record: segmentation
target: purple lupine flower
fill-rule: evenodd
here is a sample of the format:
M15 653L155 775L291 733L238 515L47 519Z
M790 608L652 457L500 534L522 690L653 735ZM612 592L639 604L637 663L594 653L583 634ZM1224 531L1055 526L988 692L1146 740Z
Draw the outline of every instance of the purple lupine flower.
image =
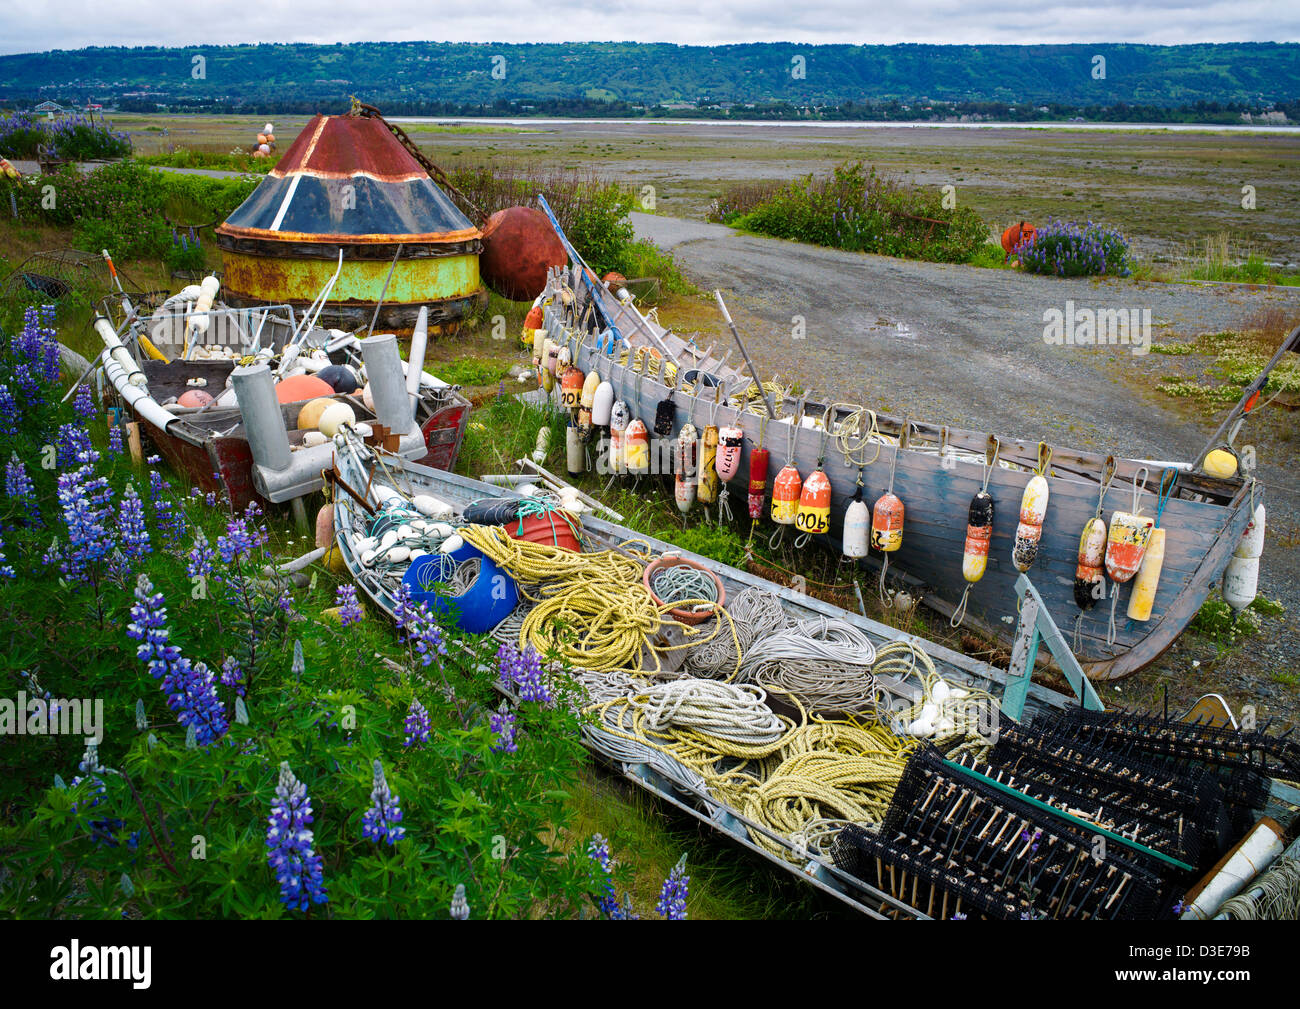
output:
M364 616L358 601L355 586L349 585L339 585L336 590L336 604L339 608L342 626L346 627L354 623L359 623Z
M15 398L6 384L0 384L0 435L11 437L17 433L18 415L18 406Z
M313 822L311 801L302 782L295 777L287 762L281 762L276 794L269 819L266 840L269 864L274 871L281 890L281 899L290 909L307 910L311 903L323 904L329 902L323 879L323 858L313 850L314 832L307 826Z
M104 477L91 478L92 465L88 463L77 470L61 474L58 479L58 498L68 536L67 548L52 547L46 561L60 560L62 574L72 582L81 582L87 579L95 567L108 556L115 545L109 527L111 491Z
M84 425L95 417L98 411L96 407L90 385L84 382L78 389L74 402L74 413Z
M14 569L8 561L5 550L5 546L2 535L0 535L0 578L11 579L16 579L16 574Z
M203 531L200 529L196 531L194 545L187 556L186 576L192 579L208 577L212 572L213 562L215 555Z
M517 752L515 717L513 713L505 709L504 701L501 709L491 714L490 721L490 728L496 737L496 742L491 745L492 752L499 753L513 753Z
M170 709L177 714L178 723L187 730L193 726L198 744L205 747L229 731L224 709L217 694L215 676L202 662L192 663L182 656L179 648L169 643L170 634L166 626L165 599L161 593L154 593L152 584L143 573L138 579L127 632L128 637L139 642L137 657L147 663L150 674L160 681Z
M395 594L394 616L400 639L412 647L424 666L430 665L436 656L447 655L442 633L426 603L422 602L415 607L408 587L404 583Z
M1031 852L1036 852L1039 846L1038 842L1042 835L1042 830L1038 829L1034 830L1032 835L1026 827L1021 833L1021 839L1029 844Z
M108 438L108 450L115 455L120 455L124 452L122 429L119 424L113 424L110 428Z
M587 850L588 857L596 864L601 874L601 894L597 902L598 909L612 919L619 918L621 910L617 899L612 877L613 862L608 841L599 833L594 835L589 842Z
M57 436L56 453L57 465L62 469L73 465L86 453L92 451L92 444L89 434L82 425L71 423L60 425Z
M254 503L250 503L242 516L237 516L229 520L225 534L218 537L217 545L224 564L233 565L252 558L254 551L260 551L270 539L265 527L256 523L256 519L261 513Z
M24 523L31 526L39 526L43 524L40 514L33 482L24 464L14 453L6 465L5 476L5 492L7 497L24 508L25 514Z
M521 652L511 644L505 643L498 650L497 655L499 679L505 688L517 690L522 700L549 703L553 698L544 677L541 655L530 645Z
M431 728L430 716L427 710L417 698L413 698L408 710L404 725L405 736L404 747L410 747L419 743L424 743L429 740Z
M232 656L227 656L223 661L220 680L223 685L229 688L233 688L239 697L245 696L244 676L242 668L238 661Z
M120 502L117 526L120 547L126 559L128 569L131 561L138 560L151 552L149 534L145 525L143 505L133 485L128 483L124 491Z
M151 503L155 522L158 529L166 534L169 540L176 542L184 534L186 527L183 513L166 494L170 486L158 470L152 468L149 474ZM151 466L158 460L158 456L151 456Z
M390 846L402 839L406 829L400 825L403 815L400 806L400 797L393 794L386 780L381 761L377 757L373 763L373 785L370 797L372 805L363 816L363 837L376 842L386 841Z
M656 912L668 920L687 920L686 902L688 895L690 877L685 875L685 856L682 857L663 884Z

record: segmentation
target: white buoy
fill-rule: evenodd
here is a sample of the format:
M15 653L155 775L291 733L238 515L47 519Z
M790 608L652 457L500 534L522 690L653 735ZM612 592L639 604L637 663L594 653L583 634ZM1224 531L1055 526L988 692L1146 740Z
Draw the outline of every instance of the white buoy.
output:
M1263 550L1266 519L1265 506L1261 502L1257 507L1224 571L1222 585L1222 598L1237 612L1244 610L1255 598L1257 593L1260 559Z

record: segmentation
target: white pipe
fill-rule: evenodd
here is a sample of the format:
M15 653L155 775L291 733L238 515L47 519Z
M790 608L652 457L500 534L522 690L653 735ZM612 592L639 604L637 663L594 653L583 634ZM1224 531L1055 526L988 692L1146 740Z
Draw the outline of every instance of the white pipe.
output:
M1236 895L1252 880L1269 866L1283 850L1283 842L1279 826L1269 818L1264 818L1239 843L1216 874L1204 883L1180 917L1180 920L1206 920L1215 917L1224 902Z
M220 283L215 276L209 275L199 285L200 293L187 320L185 335L185 359L189 360L197 346L197 338L191 343L191 338L207 333L210 323L209 315L220 287Z
M427 306L421 306L412 337L409 356L409 366L404 369L408 394L412 399L413 404L419 393L424 360L426 355L428 334L428 315Z
M259 467L278 472L288 469L292 458L283 414L277 399L273 380L269 369L265 364L234 368L230 376L244 422L245 432L254 461Z
M414 420L414 412L404 384L396 337L390 333L368 337L362 341L362 349L378 422L389 428L393 433L401 435L410 430Z
M99 315L94 321L94 327L109 353L122 369L127 382L134 386L144 386L147 380L142 370L120 340L107 318Z
M175 421L176 417L157 403L148 392L146 386L132 384L118 360L112 356L109 350L105 350L101 357L106 376L117 391L119 395L135 415L148 422L160 430L165 432L170 424Z

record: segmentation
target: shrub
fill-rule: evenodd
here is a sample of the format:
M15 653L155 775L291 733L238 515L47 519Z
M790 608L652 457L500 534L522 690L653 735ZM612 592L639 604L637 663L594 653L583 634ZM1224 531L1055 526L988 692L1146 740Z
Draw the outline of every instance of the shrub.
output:
M848 250L935 261L964 262L974 256L988 238L987 224L970 208L947 209L940 190L914 188L878 175L874 167L865 168L862 162L845 162L826 177L808 176L782 186L766 196L748 187L733 201L723 197L718 210L738 227L763 234ZM724 208L745 205L753 199L760 201L742 217Z
M110 123L75 115L52 121L39 120L22 113L0 118L0 157L36 159L39 146L45 145L59 158L71 161L80 161L124 157L130 154L132 147L129 137L124 133L114 131Z
M1133 272L1128 240L1120 233L1089 221L1084 224L1052 220L1038 230L1031 244L1020 248L1022 267L1029 272L1067 277L1106 275L1128 277Z

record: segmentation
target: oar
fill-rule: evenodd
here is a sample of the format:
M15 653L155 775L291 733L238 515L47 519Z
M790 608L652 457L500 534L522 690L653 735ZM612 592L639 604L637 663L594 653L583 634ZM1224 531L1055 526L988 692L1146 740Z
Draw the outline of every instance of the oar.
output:
M751 375L761 394L770 418L775 420L776 416L773 406L736 327L723 300L720 290L715 290L715 298L722 314L734 338L749 369Z

